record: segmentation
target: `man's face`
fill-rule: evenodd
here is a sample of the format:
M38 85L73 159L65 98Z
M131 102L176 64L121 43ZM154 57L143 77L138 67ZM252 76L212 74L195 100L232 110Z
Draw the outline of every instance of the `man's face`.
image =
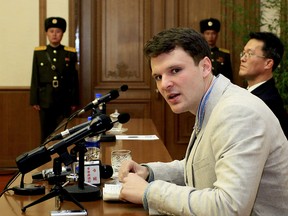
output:
M266 60L267 60L264 56L262 49L263 45L264 45L263 41L261 41L254 39L250 39L245 46L242 53L239 74L239 76L245 77L248 81L257 79L257 77L264 73L266 70Z
M217 32L214 30L207 30L203 32L203 35L205 39L210 47L215 47L216 45L217 40L218 36L218 32Z
M63 36L63 32L62 29L58 28L49 28L46 33L46 35L50 43L50 44L55 46L59 45L61 41Z
M207 89L206 87L205 80L211 72L211 64L210 59L206 57L200 61L198 66L196 66L192 57L180 47L176 47L174 50L168 53L163 53L156 57L151 58L151 63L152 75L156 81L157 87L161 94L169 105L174 113L182 113L188 111L195 115L197 111L201 99Z

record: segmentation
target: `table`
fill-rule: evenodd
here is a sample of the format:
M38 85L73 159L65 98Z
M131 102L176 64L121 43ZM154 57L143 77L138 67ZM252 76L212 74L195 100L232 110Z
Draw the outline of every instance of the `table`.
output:
M153 161L160 161L167 162L171 161L171 157L162 141L160 140L116 140L116 142L101 142L101 160L103 164L111 164L110 158L111 151L115 149L127 149L131 150L133 159L139 163L143 163ZM1 215L10 216L18 216L22 215L33 216L50 216L50 211L55 210L55 199L53 198L43 202L27 208L25 214L21 212L22 207L27 205L45 195L27 196L16 195L11 191L4 194L0 199L0 207ZM80 203L88 210L88 215L96 216L101 215L123 215L138 216L149 215L143 208L142 205L138 205L126 202L105 202L102 200L95 200L97 201L83 202ZM132 119L127 123L122 126L129 129L124 133L131 135L148 135L155 134L159 137L156 129L151 119ZM25 183L31 182L31 174L44 169L52 167L52 163L48 163L25 175ZM64 200L61 209L80 209L73 202ZM46 185L46 193L49 193L51 187L46 181L42 183ZM13 184L12 186L19 185L20 179L19 177ZM101 186L106 180L101 181Z

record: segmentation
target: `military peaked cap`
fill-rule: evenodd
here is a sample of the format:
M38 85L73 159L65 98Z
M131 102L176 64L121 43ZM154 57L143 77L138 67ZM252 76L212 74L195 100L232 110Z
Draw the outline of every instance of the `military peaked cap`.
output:
M63 30L64 33L66 30L66 24L67 26L65 19L64 19L60 17L50 17L45 20L45 31L48 32L46 31L50 28L59 28Z
M214 31L219 32L220 30L220 21L218 19L212 18L208 18L210 19L205 19L200 21L200 32L203 33L205 32L203 31L210 30L216 30Z

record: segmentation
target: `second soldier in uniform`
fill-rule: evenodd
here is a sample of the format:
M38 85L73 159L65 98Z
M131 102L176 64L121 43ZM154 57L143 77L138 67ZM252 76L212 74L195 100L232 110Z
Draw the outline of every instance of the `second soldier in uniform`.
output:
M63 35L66 30L66 22L63 18L57 17L50 17L45 20L45 29L49 44L45 46L36 47L34 51L32 75L31 80L30 99L30 103L35 110L39 111L41 130L41 143L43 143L48 136L55 130L60 122L66 117L70 115L71 111L74 111L79 103L79 92L78 73L76 69L77 55L75 48L67 47L62 45L61 42Z
M221 26L220 21L214 18L208 18L210 19L205 19L200 21L200 30L204 37L207 42L208 42L211 52L212 70L214 75L218 75L220 73L229 78L232 83L233 80L233 75L231 63L229 50L224 49L222 48L218 48L216 45L217 40L219 31Z

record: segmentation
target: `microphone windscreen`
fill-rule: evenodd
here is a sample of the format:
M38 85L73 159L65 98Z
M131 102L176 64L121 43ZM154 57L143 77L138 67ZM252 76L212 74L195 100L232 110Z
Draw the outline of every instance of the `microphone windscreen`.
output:
M117 98L118 96L119 98L119 94L118 90L111 90L110 93L110 99L112 100Z
M104 114L102 114L93 119L92 120L90 124L90 127L93 132L98 132L104 130L109 130L114 126L111 123L111 118Z
M106 179L110 178L113 174L113 170L112 166L108 165L101 165L100 168L100 176L101 178Z
M120 88L121 91L127 91L128 89L128 85L122 85Z
M119 114L118 118L118 122L122 124L123 124L129 121L130 119L130 115L127 113L123 113Z

